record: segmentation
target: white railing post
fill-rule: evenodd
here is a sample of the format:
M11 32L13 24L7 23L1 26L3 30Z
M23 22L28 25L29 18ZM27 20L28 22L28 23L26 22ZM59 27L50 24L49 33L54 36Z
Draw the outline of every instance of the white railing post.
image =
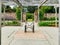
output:
M60 0L59 1L59 38L60 38ZM60 41L60 39L59 39L59 43ZM59 44L60 45L60 43Z
M57 6L56 8L57 5L54 6L55 10L55 25L57 28L57 15L58 17L57 12Z
M21 27L22 25L22 8L21 11L21 18L20 16L21 20Z
M60 0L59 1L59 29L60 27Z
M40 21L39 18L40 18L39 15L40 11L39 13L39 5L38 8L38 23Z
M5 26L5 19L6 11L5 13L6 6L4 4L4 13L3 22L3 26Z
M1 43L1 0L0 1L0 45Z

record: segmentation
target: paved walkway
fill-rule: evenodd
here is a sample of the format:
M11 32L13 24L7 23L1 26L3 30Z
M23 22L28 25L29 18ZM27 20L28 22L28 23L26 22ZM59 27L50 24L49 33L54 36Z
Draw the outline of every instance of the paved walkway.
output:
M6 36L5 37L8 35L9 35L9 32L11 32L15 31L15 34L13 35L14 39L11 41L10 41L9 45L58 45L58 28L56 27L41 27L35 26L35 33L33 33L30 31L26 33L24 33L24 23L23 26L19 27L13 27L15 26L9 27L11 26L3 27L2 30L2 37ZM3 43L4 39L3 37L2 39L2 43ZM9 41L5 38L5 42L6 41L8 42ZM5 32L7 33L4 33ZM13 34L13 33L12 32L12 34ZM5 44L6 44L7 43L5 43ZM2 45L3 45L4 44L2 44Z

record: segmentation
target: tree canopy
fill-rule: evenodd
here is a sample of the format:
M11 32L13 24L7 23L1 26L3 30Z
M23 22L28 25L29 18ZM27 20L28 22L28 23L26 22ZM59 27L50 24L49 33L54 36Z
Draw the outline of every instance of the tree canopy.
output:
M35 10L37 10L37 6L28 6L27 9L29 13L34 13Z

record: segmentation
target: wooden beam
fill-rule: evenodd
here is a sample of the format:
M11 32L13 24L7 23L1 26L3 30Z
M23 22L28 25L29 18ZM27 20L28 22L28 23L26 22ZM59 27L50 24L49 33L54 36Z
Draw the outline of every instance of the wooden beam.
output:
M40 6L39 7L40 9L42 5L48 1L49 0L44 0L46 1L42 1Z
M20 0L13 0L20 8L22 8L22 4L18 1Z

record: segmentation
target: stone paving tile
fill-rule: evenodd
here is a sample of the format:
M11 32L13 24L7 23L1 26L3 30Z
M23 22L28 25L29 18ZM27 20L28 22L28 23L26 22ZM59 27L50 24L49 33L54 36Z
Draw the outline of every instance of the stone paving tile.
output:
M6 31L7 33L6 34L10 32L10 31L17 30L17 31L14 36L14 39L10 45L58 45L58 28L54 27L42 27L38 28L40 27L37 28L36 26L36 29L40 28L38 29L40 30L35 30L35 33L33 33L30 31L29 31L26 33L24 33L24 27L20 28L22 27L7 27L9 28L5 27L1 30L5 33ZM21 29L23 30L20 30ZM4 35L3 34L3 36L4 36Z
M46 40L46 38L44 34L40 31L36 31L35 33L31 32L30 31L25 33L24 31L20 31L16 32L16 33L14 37L16 38L25 39L41 39Z
M51 45L45 40L38 40L26 39L18 39L16 40L9 45Z

